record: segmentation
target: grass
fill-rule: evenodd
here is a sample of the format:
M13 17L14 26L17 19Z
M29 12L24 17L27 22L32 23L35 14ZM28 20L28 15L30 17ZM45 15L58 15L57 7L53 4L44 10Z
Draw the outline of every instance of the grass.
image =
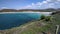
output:
M30 22L26 24L22 25L19 27L17 27L10 29L4 31L5 33L6 34L11 34L15 33L20 34L34 34L41 33L43 31L48 31L50 27L51 26L43 22L45 21L41 20L39 20L41 21L36 21ZM2 32L2 34L3 34L3 33Z
M2 32L0 34L41 34L42 32L46 32L44 33L49 32L53 34L55 33L55 25L58 25L56 24L60 25L60 14L51 15L55 18L52 19L52 21L50 21L38 20L30 22L29 22L18 27L16 27L9 29L5 30Z

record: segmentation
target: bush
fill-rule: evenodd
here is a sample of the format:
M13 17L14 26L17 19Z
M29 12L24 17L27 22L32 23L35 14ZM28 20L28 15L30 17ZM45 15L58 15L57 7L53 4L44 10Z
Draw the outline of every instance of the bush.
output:
M45 19L45 15L41 15L40 19L41 17L41 21L43 19Z
M46 21L51 21L52 19L52 17L50 16L41 15L41 19L40 20L46 19L44 20Z
M45 21L51 21L52 17L51 19L51 16L46 16L45 19Z

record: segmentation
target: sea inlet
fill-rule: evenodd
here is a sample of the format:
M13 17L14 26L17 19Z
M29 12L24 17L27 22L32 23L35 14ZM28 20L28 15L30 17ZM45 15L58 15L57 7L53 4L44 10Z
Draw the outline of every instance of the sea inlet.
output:
M39 12L1 12L0 15L0 30L10 29L10 28L14 27L18 27L19 26L32 20L35 20L40 19L41 13Z

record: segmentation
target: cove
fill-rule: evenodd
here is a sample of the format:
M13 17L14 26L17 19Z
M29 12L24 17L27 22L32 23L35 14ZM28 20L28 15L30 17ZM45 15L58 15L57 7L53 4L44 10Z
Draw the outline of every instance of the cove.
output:
M4 14L0 14L0 30L10 29L11 28L19 26L32 20L36 20L40 18L41 14L39 13L6 13Z

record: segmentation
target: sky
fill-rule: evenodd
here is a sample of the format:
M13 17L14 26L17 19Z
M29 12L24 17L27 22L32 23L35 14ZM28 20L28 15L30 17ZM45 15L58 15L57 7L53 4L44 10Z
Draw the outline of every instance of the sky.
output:
M55 9L60 8L60 0L0 0L0 9L40 9L53 8L57 8Z

